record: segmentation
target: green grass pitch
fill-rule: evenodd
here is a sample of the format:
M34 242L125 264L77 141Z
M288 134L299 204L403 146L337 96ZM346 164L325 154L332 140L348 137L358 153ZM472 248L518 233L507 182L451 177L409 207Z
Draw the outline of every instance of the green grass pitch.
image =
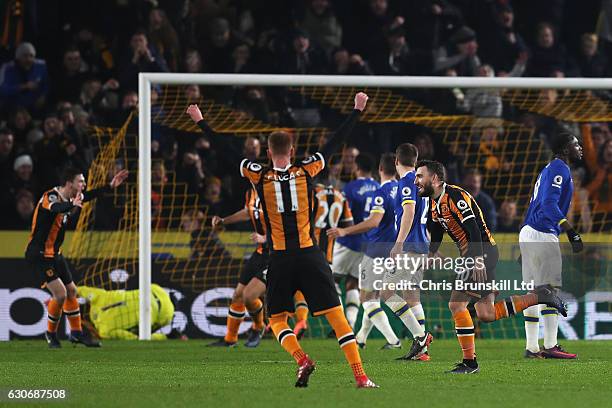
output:
M553 407L575 406L592 407L612 406L612 342L582 341L566 342L567 349L579 353L577 361L526 360L522 358L523 340L477 340L477 352L482 372L475 375L455 376L443 373L459 360L460 351L457 342L452 340L435 340L431 347L432 362L400 362L392 360L406 351L407 341L403 350L381 351L381 340L371 340L362 354L366 371L381 388L376 390L358 390L354 388L352 375L335 340L309 339L302 342L303 347L318 364L307 389L294 389L295 364L274 340L264 340L258 349L247 349L242 346L232 349L207 348L202 340L154 342L105 341L102 349L74 348L65 341L61 350L48 350L42 341L16 341L0 343L0 388L5 395L8 389L43 388L68 389L68 403L54 404L59 406L140 407L174 406L189 407L265 407L288 406L311 407L339 407L416 406L437 407L459 406L518 407L522 406ZM49 402L29 402L10 404L16 406L49 406ZM0 399L0 406L9 406L4 394Z

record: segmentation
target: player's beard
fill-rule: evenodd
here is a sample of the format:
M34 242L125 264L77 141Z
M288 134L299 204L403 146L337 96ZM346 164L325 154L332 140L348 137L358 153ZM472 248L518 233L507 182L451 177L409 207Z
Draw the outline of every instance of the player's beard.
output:
M433 195L434 191L432 183L430 181L430 183L423 185L422 189L419 189L418 194L421 197L430 197Z

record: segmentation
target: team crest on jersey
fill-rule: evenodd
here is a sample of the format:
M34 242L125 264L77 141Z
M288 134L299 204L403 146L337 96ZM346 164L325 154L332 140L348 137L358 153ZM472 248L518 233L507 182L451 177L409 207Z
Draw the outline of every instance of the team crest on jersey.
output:
M251 162L252 163L249 163L247 167L250 171L257 172L261 170L262 168L262 166L260 164Z
M47 269L46 272L45 272L48 277L52 277L54 274L54 270L52 269Z
M58 201L58 196L55 194L49 194L48 196L48 200L50 203L54 203Z

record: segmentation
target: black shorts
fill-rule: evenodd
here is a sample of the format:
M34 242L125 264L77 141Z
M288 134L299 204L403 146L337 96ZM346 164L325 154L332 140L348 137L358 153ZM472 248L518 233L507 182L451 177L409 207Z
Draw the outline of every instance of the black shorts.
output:
M266 282L265 273L268 267L269 259L269 254L261 254L255 251L243 267L239 279L239 283L246 286L254 277L258 279L265 284Z
M302 292L312 314L316 316L329 309L339 306L340 301L336 291L331 269L323 253L317 246L289 253L271 253L267 275L266 298L268 314L272 315L285 312L294 313L294 294L298 289Z
M496 268L499 258L499 252L497 246L483 243L484 260L486 271L486 283L492 282L496 277ZM471 298L472 301L477 301L488 296L495 291L486 289L484 290L464 290L458 291ZM474 283L471 271L463 275L457 275L457 280L461 279L465 281L465 282Z
M41 287L48 283L53 281L59 278L66 285L74 281L71 272L65 259L62 255L57 255L53 258L47 258L40 256L25 256L28 262L36 275L37 279L40 279Z

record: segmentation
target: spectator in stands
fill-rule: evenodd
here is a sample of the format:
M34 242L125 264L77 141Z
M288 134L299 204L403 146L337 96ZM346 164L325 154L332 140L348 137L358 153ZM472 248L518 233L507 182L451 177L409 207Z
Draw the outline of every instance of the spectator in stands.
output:
M206 57L207 66L211 72L218 73L228 73L233 72L234 64L232 56L235 44L235 39L233 38L229 21L223 18L216 18L211 23L209 31L208 46L206 50L201 53Z
M596 34L592 33L584 33L581 38L581 43L580 52L577 61L579 71L581 76L586 77L605 77L608 73L608 63L607 58L598 51L598 38Z
M478 44L475 32L467 26L463 26L456 31L449 39L449 44L448 49L445 47L441 47L434 51L434 72L444 72L450 68L453 68L457 76L472 76L476 75L481 64L477 54L478 48Z
M458 100L458 108L471 113L477 117L490 117L501 118L502 114L503 103L500 89L470 88L465 93L465 97ZM522 53L517 60L513 69L507 76L514 77L520 77L524 73L526 65L527 57L527 53ZM478 76L487 77L494 77L495 73L493 69L490 65L486 64L478 67Z
M163 57L158 52L148 41L147 34L143 31L137 31L131 36L130 43L130 47L128 53L124 56L120 68L119 81L124 89L137 89L138 83L138 72L168 72L167 64Z
M347 43L349 49L356 51L370 59L374 55L379 52L380 48L385 46L386 40L385 30L393 30L402 26L405 21L403 17L395 14L390 8L387 0L369 0L367 13L363 16L357 16L356 21L352 24L350 32L346 34Z
M167 62L169 70L175 72L178 70L178 62L180 54L180 49L178 35L168 19L165 12L158 8L153 8L149 13L148 36L152 45L154 46Z
M333 65L331 73L335 75L372 75L373 73L368 64L359 54L354 54L350 55L347 49L343 48L337 48L332 53L332 59Z
M281 66L281 72L288 74L322 74L327 72L327 62L324 53L310 42L309 34L303 30L298 29L293 33L292 40L292 47L284 54Z
M36 48L30 43L24 42L17 47L14 60L3 65L0 69L0 108L7 109L7 107L20 106L37 111L43 110L48 91L48 74L45 60L36 59Z
M97 124L110 124L112 112L118 108L119 104L117 92L119 88L119 82L111 78L103 84L97 79L89 79L84 82L81 88L79 99L79 103L84 111L93 116L92 121Z
M415 63L408 47L405 36L405 31L403 27L399 27L391 29L387 32L385 46L381 47L377 53L373 54L371 61L375 73L379 75L406 75L415 74Z
M507 3L495 8L494 13L495 20L491 32L486 31L482 32L479 31L479 38L483 48L482 53L485 59L490 62L494 70L500 72L510 72L513 68L517 60L522 54L527 52L528 48L522 37L516 30L514 26L514 12L510 4Z
M251 50L249 45L245 43L238 43L233 49L231 54L232 62L232 68L231 73L255 73L255 68L251 62Z
M72 158L76 159L76 164L78 168L84 168L82 164L78 161L76 145L69 140L64 133L64 125L59 119L57 113L49 113L45 118L43 123L44 137L34 145L34 155L36 162L35 173L41 184L41 189L46 189L54 187L59 184L62 169L73 162Z
M585 171L583 168L579 167L572 170L572 178L574 185L574 190L568 214L568 220L579 232L587 233L592 231L593 223L589 199L589 191L584 187Z
M255 137L247 137L244 143L243 151L244 157L250 161L257 162L261 157L261 145L260 140Z
M475 138L469 147L472 151L477 147L478 153L476 156L478 161L476 165L489 171L495 171L499 170L508 171L512 168L512 163L503 157L502 144L499 139L499 135L503 130L496 121L489 121L485 120L477 124L474 129L475 134Z
M10 190L12 195L21 190L28 190L37 198L41 193L38 182L33 176L33 161L30 155L25 154L17 157L14 162L13 169L13 175Z
M352 146L347 146L342 150L341 163L341 172L340 177L343 181L347 182L353 179L357 171L356 157L361 153L356 147Z
M499 210L497 221L497 227L496 232L503 233L519 233L520 222L517 216L517 204L515 200L511 200L505 199L502 203Z
M564 46L556 41L556 36L554 28L551 24L545 22L539 24L536 30L536 42L535 46L531 48L531 54L527 70L527 76L546 77L551 76L553 72L558 71L562 72L566 76L573 76L576 72Z
M66 50L63 55L63 60L62 71L55 76L51 85L52 91L52 101L68 101L74 103L78 102L83 84L89 75L88 68L82 59L79 50L75 47L71 47Z
M0 176L2 180L8 182L8 177L11 173L12 168L12 164L15 158L15 152L14 147L15 143L14 136L12 130L5 128L0 128ZM1 186L6 188L6 185Z
M405 17L406 21L404 25L407 31L408 39L411 48L418 51L422 51L431 55L431 51L446 43L453 31L462 26L463 18L461 11L449 1L443 0L415 0L408 2L399 2L400 14Z
M27 109L18 106L12 113L9 118L8 125L12 129L14 136L14 141L17 147L17 150L27 150L27 134L35 127L31 116Z
M195 149L189 149L183 153L183 158L181 164L177 169L176 174L178 182L182 182L187 184L187 192L190 194L197 194L202 188L205 177L202 160Z
M226 209L226 204L222 196L222 183L220 179L216 177L211 177L206 180L202 203L208 208L208 216L216 215L220 215L225 213Z
M204 69L202 59L200 52L194 49L187 49L184 55L182 71L189 73L199 73L204 72Z
M607 213L612 212L612 139L608 139L600 148L598 156L598 167L591 181L586 187L590 198L594 203L593 208L593 212L603 212Z
M12 214L7 221L7 228L13 230L30 230L32 223L32 216L34 212L34 197L31 191L25 190L20 190L15 194L14 204L12 210L9 214Z
M329 0L310 0L303 17L298 25L308 33L309 33L311 40L316 43L329 57L333 49L340 47L342 43L342 28L333 11Z
M467 191L473 196L483 213L486 224L493 233L497 230L497 213L494 201L488 194L481 189L482 185L482 174L476 169L470 169L464 174L463 184Z

